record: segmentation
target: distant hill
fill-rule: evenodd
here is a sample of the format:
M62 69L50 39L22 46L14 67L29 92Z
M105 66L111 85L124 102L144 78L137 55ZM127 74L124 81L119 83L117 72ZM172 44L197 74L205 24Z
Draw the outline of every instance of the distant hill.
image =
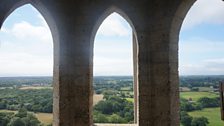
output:
M4 87L2 86L7 87L15 85L17 86L26 85L33 85L38 84L47 85L51 85L52 83L52 77L48 76L40 77L35 76L33 77L0 77L0 86L2 87Z

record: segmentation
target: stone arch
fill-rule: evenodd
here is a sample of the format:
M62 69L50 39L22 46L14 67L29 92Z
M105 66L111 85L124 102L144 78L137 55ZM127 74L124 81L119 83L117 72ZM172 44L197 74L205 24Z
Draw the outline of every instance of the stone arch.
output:
M52 17L47 9L42 3L38 2L31 1L27 0L21 0L19 1L14 2L6 1L0 1L1 5L7 5L3 8L1 8L2 10L2 12L0 16L0 26L2 26L2 25L5 20L12 12L18 8L22 7L23 5L30 4L36 9L39 11L46 21L50 28L50 29L52 28L51 32L54 33L53 30L54 32L53 28L57 25L55 25L55 21L54 23Z
M0 9L2 9L1 13L2 12L0 15L0 29L2 25L5 20L13 11L22 6L29 3L28 0L22 0L20 1L13 2L5 1L1 1L1 3L0 1L1 5L5 5L5 7Z
M98 29L104 20L110 15L115 12L116 13L118 13L121 17L125 19L131 27L133 32L133 38L137 39L136 40L135 42L138 49L138 47L137 34L135 28L135 27L132 22L128 15L123 11L119 8L115 6L110 6L110 7L103 12L104 13L98 14L100 15L96 21L93 27L92 34L91 32L90 45L92 46L89 46L93 49L94 45L94 41L96 34L98 30ZM90 62L92 62L92 59L90 59ZM92 53L94 51L92 50L91 50Z
M181 1L174 14L173 19L171 23L170 36L171 42L175 40L176 40L177 43L178 41L179 33L183 22L188 12L192 6L196 1L197 0L183 0L185 1Z
M109 8L105 10L102 14L98 14L100 15L93 28L91 39L93 38L93 40L95 36L98 29L104 20L110 15L115 12L116 13L117 13L127 21L131 27L135 35L136 35L136 31L134 26L131 20L127 14L119 8L115 6L110 6Z
M0 8L3 9L2 13L0 13L0 28L1 28L3 23L8 16L15 10L18 8L19 8L27 4L31 4L34 8L38 10L44 18L49 27L51 31L52 36L54 44L56 43L58 39L55 38L58 37L58 31L55 23L53 19L53 18L50 13L44 5L45 4L43 4L39 2L35 2L27 0L21 0L16 2L4 1L0 2L1 5L6 5L6 7L4 8Z
M53 80L54 88L53 95L54 95L53 99L53 112L54 118L53 125L57 125L58 123L58 110L55 106L55 105L58 106L58 99L55 98L55 96L58 96L59 90L58 92L58 87L54 87L56 86L55 83L60 83L58 82L59 76L59 67L58 69L59 63L59 41L59 36L58 29L56 23L53 18L53 17L48 9L40 2L36 2L28 0L21 0L15 2L14 0L13 2L7 1L0 1L0 5L6 5L5 7L1 7L0 9L4 10L2 11L0 11L0 31L2 26L2 25L9 15L15 11L16 9L21 7L27 4L31 4L31 6L38 10L39 13L41 14L48 25L50 29L53 41Z
M171 105L175 105L177 107L173 107L172 106L171 111L176 113L171 114L174 115L175 119L173 119L173 121L175 124L176 125L180 125L180 118L178 112L179 114L179 106L180 104L178 98L179 100L179 61L178 57L179 51L178 52L179 44L179 34L185 17L192 6L196 1L197 0L182 0L184 1L179 1L178 5L175 7L173 15L170 23L169 34L169 67L170 71L169 76L170 82L171 82L173 86L172 88L175 88L175 93L170 97L173 97L171 101Z
M131 20L127 14L121 9L115 6L111 6L105 10L102 14L98 14L100 15L94 25L93 28L90 40L90 44L91 54L90 61L92 70L91 71L92 74L91 74L93 77L93 54L94 42L96 34L99 28L102 23L107 17L113 13L118 13L122 18L126 20L131 27L132 29L132 33L133 39L132 37L133 45L133 76L134 96L134 123L138 123L138 113L139 115L138 109L139 111L138 104L138 84L138 44L137 33L133 24ZM93 95L93 92L90 93ZM91 83L93 79L92 78ZM91 98L93 99L92 96Z

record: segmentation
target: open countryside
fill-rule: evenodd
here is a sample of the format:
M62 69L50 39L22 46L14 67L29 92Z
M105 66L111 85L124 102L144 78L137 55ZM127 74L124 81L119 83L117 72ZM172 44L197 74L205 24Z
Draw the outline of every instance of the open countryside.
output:
M212 98L219 97L219 95L218 97L219 93L211 92L203 92L200 91L196 92L181 92L180 95L181 98L190 99L194 100L192 101L197 101L199 99L203 97L207 97Z
M30 112L34 114L35 114L35 115L39 121L40 121L44 124L47 125L52 123L53 118L53 114L51 113L36 113ZM13 110L15 111L11 110L0 110L0 114L2 112L3 113L7 112L8 113L17 113L18 111Z
M209 122L208 126L223 126L224 124L224 122L220 120L221 118L220 112L220 108L205 108L205 109L198 111L189 112L189 116L190 115L194 117L199 117L203 116L207 118L208 118Z
M14 77L10 78L0 78L0 113L13 113L16 115L21 108L25 108L29 113L34 115L36 119L40 121L37 126L52 126L52 120L52 78L50 77ZM93 117L95 123L133 123L134 116L133 115L133 104L134 100L133 87L133 81L132 77L128 76L102 76L98 77L94 77L94 81L93 86L94 90L93 103L94 108ZM220 81L224 80L224 76L181 76L180 79L180 100L181 104L180 106L182 119L189 116L192 122L203 117L203 119L208 120L207 126L220 126L224 125L224 121L221 121L219 104L220 102L219 98L218 85ZM110 106L115 103L121 107L118 110ZM181 120L182 126L186 126L185 121Z

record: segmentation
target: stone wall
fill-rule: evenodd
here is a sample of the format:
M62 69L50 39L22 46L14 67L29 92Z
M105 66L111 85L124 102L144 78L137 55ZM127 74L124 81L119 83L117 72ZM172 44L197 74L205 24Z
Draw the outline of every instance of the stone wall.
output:
M138 126L179 126L179 112L178 71L178 43L179 31L183 20L187 12L195 1L193 0L105 0L19 0L0 0L0 26L9 14L18 7L29 2L41 12L48 24L51 30L54 42L54 126L89 126L93 125L92 118L92 109L93 93L92 89L93 71L93 54L94 38L97 30L103 20L113 12L117 12L129 22L133 29L137 44L138 52L136 56L138 64L137 65L138 99Z

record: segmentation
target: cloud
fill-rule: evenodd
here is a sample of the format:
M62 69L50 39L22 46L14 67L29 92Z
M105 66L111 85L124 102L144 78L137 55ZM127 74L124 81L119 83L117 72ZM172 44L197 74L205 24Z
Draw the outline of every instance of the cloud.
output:
M12 17L8 20L14 23L10 24L4 23L8 25L3 25L0 36L1 40L0 51L0 76L35 76L48 75L52 75L53 71L53 42L50 30L44 19L36 15L40 18L32 19L38 24L34 24L25 20L16 20Z
M33 55L28 53L22 52L6 52L2 51L0 54L0 63L2 67L0 67L0 72L1 70L0 76L4 76L8 75L13 76L19 76L36 75L52 75L53 71L53 61L52 57L42 57L38 55Z
M220 58L222 59L207 59L203 61L200 61L196 64L185 64L180 67L179 66L180 74L183 75L223 75L224 73L224 59Z
M218 59L207 59L203 61L210 64L224 64L224 58L220 58Z
M181 55L190 54L209 53L208 52L214 53L212 52L223 52L224 45L224 41L217 41L206 39L206 37L202 38L203 37L189 37L189 39L184 40L180 40L179 49Z
M183 28L181 29L189 29L194 27L194 26L206 23L219 24L224 24L224 2L221 0L197 0L197 1L192 7L188 13L185 19L183 24Z
M131 58L129 59L118 59L117 57L117 59L106 57L96 57L94 61L94 75L132 75L133 71L133 62Z
M97 34L105 36L128 36L130 33L131 29L129 25L126 20L122 18L119 14L115 13L113 13L105 19L101 25L98 30L98 33Z
M18 76L37 75L52 75L53 67L53 54L52 47L46 47L39 45L40 46L29 44L29 45L21 43L7 42L3 42L0 49L0 76Z
M224 52L223 47L224 49L224 43L221 41L216 41L210 40L203 38L190 38L189 40L185 40L180 42L179 53L179 71L181 75L217 75L224 74L224 58L223 54Z
M7 31L8 31L13 34L13 35L19 39L29 39L29 38L33 39L37 39L41 41L42 42L48 42L46 43L52 42L51 32L50 31L48 27L44 25L42 25L36 26L29 23L25 21L22 21L13 25L12 29L7 29Z
M125 39L118 39L123 37L114 37L110 38L106 37L107 38L101 38L99 40L97 36L94 45L94 75L132 75L133 66L133 62L132 57L133 59L132 50L133 50L132 45L132 41L131 36L127 36L129 37L125 37Z

